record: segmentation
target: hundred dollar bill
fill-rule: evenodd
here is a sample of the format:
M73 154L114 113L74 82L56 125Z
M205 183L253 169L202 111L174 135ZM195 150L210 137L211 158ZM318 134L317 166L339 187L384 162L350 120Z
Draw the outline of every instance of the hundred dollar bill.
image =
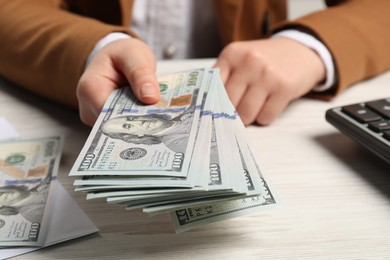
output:
M239 174L234 175L245 181L245 191L248 196L258 195L264 192L262 182L266 180L260 178L263 177L247 143L245 136L245 129L243 124L239 116L236 112L233 105L229 100L227 94L224 90L223 84L220 80L218 86L220 90L220 96L223 97L219 100L220 104L221 111L225 111L224 114L225 114L224 118L225 128L233 129L233 137L229 138L235 143L231 146L238 148L238 154L237 159L239 159L240 170L238 171L243 173L243 175Z
M181 208L176 208L171 214L171 219L174 224L176 232L182 232L191 229L214 222L231 218L245 214L249 214L276 204L276 200L263 176L262 175L245 139L244 127L239 117L236 113L225 92L221 81L218 85L220 90L219 109L219 118L227 119L222 121L225 125L224 129L233 129L234 135L233 139L236 143L239 153L238 159L240 159L241 170L242 174L235 174L245 180L246 186L246 196L242 198L206 204L192 205L190 204Z
M270 193L249 197L213 203L207 205L184 207L175 211L170 213L172 222L174 226L176 233L179 233L215 222L233 218L236 217L257 212L275 204L275 200L271 193Z
M160 204L165 205L186 201L190 203L208 198L208 201L218 200L222 197L236 195L237 197L243 195L231 189L235 186L230 186L228 176L219 170L218 148L216 142L216 136L212 121L212 112L218 98L218 90L215 85L219 77L219 70L210 70L208 73L206 89L204 93L205 97L201 110L201 118L198 131L188 176L193 176L192 183L200 183L204 182L201 189L194 193L194 189L185 191L172 193L167 189L158 193L151 194L145 193L145 190L127 191L98 193L88 194L86 198L93 198L101 196L107 197L107 201L114 204L123 205L129 208L141 207L154 205L155 206ZM163 183L159 180L154 180L159 184ZM235 144L233 140L228 142ZM239 157L238 150L236 157ZM234 139L233 134L230 138ZM240 173L235 172L236 176ZM230 151L229 155L233 155ZM210 160L212 158L212 165ZM241 177L243 183L243 178Z
M200 106L204 103L205 75L205 69L197 69L183 72L160 78L161 99L158 104L145 106L139 103L132 93L129 87L116 90L111 94L106 103L71 171L69 176L111 175L164 176L183 177L187 176L200 118Z
M155 194L178 194L186 192L198 192L201 190L194 188L189 190L183 189L165 189L159 188L161 189L155 189L149 190L151 189L139 190L129 190L123 189L115 191L115 190L104 191L92 192L88 192L86 199L105 198L109 197L130 196L148 195Z
M214 101L216 97L214 89L213 84L214 79L219 76L219 72L216 70L209 70L206 79L206 85L204 95L204 102L201 107L200 121L198 127L197 136L193 151L192 158L188 172L188 178L190 182L194 184L194 186L203 187L207 185L204 180L208 175L209 158L210 150L204 148L210 147L211 133L211 116L214 105Z
M144 208L144 205L157 205L173 203L185 201L193 201L194 199L207 198L211 198L223 196L227 196L232 195L227 191L222 190L203 192L205 191L194 191L190 190L192 191L187 191L179 193L164 193L158 194L140 195L126 196L108 197L106 202L124 206L131 207L137 205Z
M239 183L244 183L244 176L240 174L243 172L239 169L237 172L229 173L230 170L226 167L224 168L223 162L221 168L221 160L224 160L220 156L222 153L219 152L222 146L220 144L217 139L221 139L219 142L223 142L222 136L217 136L215 129L214 118L212 118L211 123L212 132L210 146L210 155L209 166L207 170L208 174L207 183L207 191L210 192L217 190L229 189L229 192L225 191L225 195L234 195L238 197L243 197L246 193L239 193L234 190L237 190L237 182L230 183L229 174L235 174L237 179L240 179ZM176 203L172 203L170 204L166 203L162 205L145 205L144 212L150 215L155 215L172 211L180 207L187 206L205 204L210 203L210 201L206 201L202 196L201 198L193 197L192 201L188 201L184 203L180 201ZM226 200L226 198L222 198L212 198L216 201L222 200ZM252 185L247 185L247 190L251 190ZM233 154L231 149L226 149L232 154ZM218 145L220 147L218 150ZM237 157L239 156L237 152ZM226 129L227 127L223 128Z
M211 128L211 135L203 134L203 137L208 136L209 143L198 143L200 150L195 147L193 158L197 158L196 162L202 161L209 162L205 167L196 167L197 171L201 173L205 171L207 178L206 191L193 196L188 199L183 199L178 196L175 198L165 198L162 196L157 199L161 201L161 204L151 198L144 202L129 199L126 209L134 208L135 204L144 207L144 212L154 215L174 210L184 206L196 206L234 198L262 194L264 191L261 184L260 175L252 161L252 156L247 150L243 138L239 138L242 134L236 126L239 120L233 108L225 104L231 101L219 100L223 96L224 88L219 86L221 80L217 76L208 93L206 104L211 100L215 106L209 108L213 116L211 117L202 117L202 120L206 118L211 120L201 129L206 131L207 127ZM111 202L119 202L126 205L126 197L108 199ZM210 147L209 151L205 151L204 147ZM204 114L209 110L205 109L201 113ZM215 122L218 122L217 126L218 131L216 131ZM215 193L213 191L222 191ZM210 157L208 161L206 157Z
M0 143L0 246L4 247L15 246L43 246L46 236L46 229L50 213L47 209L49 191L51 180L56 177L62 146L62 141L60 137L49 137L44 138L25 140L20 140Z

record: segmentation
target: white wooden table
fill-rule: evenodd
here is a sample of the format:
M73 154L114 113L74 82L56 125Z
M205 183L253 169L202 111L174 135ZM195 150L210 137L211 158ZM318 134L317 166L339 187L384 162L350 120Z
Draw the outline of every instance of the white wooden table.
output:
M79 122L78 113L31 94L4 80L0 80L0 116L5 117L22 137L63 134L66 139L60 166L59 179L66 189L99 228L99 233L63 243L22 256L15 259L223 259L390 259L390 166L339 132L325 121L324 115L328 108L349 103L390 96L390 72L352 87L330 102L307 99L301 99L291 104L278 120L268 127L249 126L246 131L255 157L277 196L280 206L266 211L213 224L177 235L172 228L168 215L149 217L140 210L126 211L118 207L108 205L103 199L86 201L83 193L73 191L73 179L68 174L91 129ZM213 60L193 60L191 61L159 62L159 75L195 67L212 66Z

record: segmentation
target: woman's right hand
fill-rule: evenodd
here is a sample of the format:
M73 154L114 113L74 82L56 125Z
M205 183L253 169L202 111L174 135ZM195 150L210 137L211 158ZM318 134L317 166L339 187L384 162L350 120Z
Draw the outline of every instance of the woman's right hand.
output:
M158 102L160 98L160 90L155 71L156 69L156 61L152 52L146 44L139 40L134 38L128 39L120 39L112 42L103 47L93 58L80 78L76 92L78 100L80 117L81 121L87 125L93 126L106 100L112 91L119 87L130 85L136 97L142 102L146 104L152 104Z

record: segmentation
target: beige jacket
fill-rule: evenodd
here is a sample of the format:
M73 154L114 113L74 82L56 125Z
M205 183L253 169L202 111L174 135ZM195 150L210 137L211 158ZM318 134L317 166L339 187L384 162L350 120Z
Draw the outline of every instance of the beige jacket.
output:
M107 1L75 0L0 0L0 75L34 92L66 105L77 107L75 92L78 80L84 68L85 61L98 40L110 32L119 31L135 35L128 29L131 19L132 0L111 0ZM286 21L286 0L214 0L221 41L226 44L232 41L256 39L267 37L271 32L286 28L295 28L307 31L319 38L330 50L334 59L338 80L336 86L326 93L331 96L341 91L353 83L378 74L390 68L390 0L330 0L326 1L329 8L294 21Z

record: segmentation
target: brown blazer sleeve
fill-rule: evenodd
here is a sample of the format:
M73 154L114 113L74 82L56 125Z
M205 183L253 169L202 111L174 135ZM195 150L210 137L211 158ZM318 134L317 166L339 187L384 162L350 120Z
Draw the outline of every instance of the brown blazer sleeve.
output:
M75 92L78 80L82 72L86 59L98 40L111 32L118 31L131 34L128 28L110 25L66 11L67 6L58 0L0 0L0 74L12 81L34 92L66 105L77 107Z
M278 30L286 28L300 28L313 34L327 46L333 57L336 69L337 77L337 83L328 93L330 97L340 92L349 86L357 82L381 73L390 69L390 0L332 0L334 1L327 0L328 7L326 10L311 14L292 22L289 22L279 27Z

